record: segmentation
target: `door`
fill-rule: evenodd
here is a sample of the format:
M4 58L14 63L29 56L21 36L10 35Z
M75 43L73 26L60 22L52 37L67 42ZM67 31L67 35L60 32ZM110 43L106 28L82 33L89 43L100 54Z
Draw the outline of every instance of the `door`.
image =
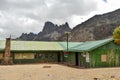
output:
M75 54L75 65L78 66L79 64L79 56L77 51Z
M59 51L58 54L58 62L61 62L61 55Z
M62 52L58 52L58 62L63 62L63 58L64 54L63 56L64 53Z

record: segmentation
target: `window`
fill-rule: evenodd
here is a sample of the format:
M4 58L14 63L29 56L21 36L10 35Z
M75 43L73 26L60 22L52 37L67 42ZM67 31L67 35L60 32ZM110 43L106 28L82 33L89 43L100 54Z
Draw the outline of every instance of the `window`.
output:
M35 53L35 58L38 59L36 58L41 58L42 56L43 55L39 53Z
M101 62L106 62L107 60L107 55L106 54L102 54L101 57Z
M50 56L47 54L45 54L45 58L48 58Z
M50 54L50 58L53 58L55 56L52 54Z

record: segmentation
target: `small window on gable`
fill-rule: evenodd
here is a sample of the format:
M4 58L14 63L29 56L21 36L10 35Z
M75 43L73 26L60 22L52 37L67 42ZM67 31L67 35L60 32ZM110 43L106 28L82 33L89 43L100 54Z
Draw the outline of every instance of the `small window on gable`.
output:
M102 54L101 57L101 62L106 62L107 60L107 55L106 54Z

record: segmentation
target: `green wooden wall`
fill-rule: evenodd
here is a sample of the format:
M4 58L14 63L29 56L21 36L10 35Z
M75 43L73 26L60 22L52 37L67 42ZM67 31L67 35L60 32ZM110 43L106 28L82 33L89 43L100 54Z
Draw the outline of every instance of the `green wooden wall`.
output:
M75 65L75 53L69 53L68 56L68 64L73 65Z
M69 52L66 58L64 54L64 62L68 64L69 65L75 65L75 53L71 52Z
M34 59L14 59L13 57L13 62L16 63L41 63L54 62L58 62L58 53L60 52L37 52L37 54L41 54L43 56L35 58L34 56ZM21 53L17 53L15 54L19 54ZM35 54L36 54L36 53L35 52Z
M86 57L83 57L81 54L83 53L78 53L78 59L79 57L78 61L79 59L78 63L79 62L78 66L83 67L88 67L88 63L86 61Z
M89 63L86 62L86 58L81 55L81 52L78 52L78 55L76 56L76 52L69 52L68 57L64 57L64 62L65 62L69 65L71 65L76 66L76 57L79 57L78 58L78 65L77 66L82 67L89 67Z
M109 43L96 49L92 51L90 51L90 65L88 66L93 67L115 67L120 66L120 46L116 44L112 41L112 42ZM102 55L106 55L106 61L102 61Z

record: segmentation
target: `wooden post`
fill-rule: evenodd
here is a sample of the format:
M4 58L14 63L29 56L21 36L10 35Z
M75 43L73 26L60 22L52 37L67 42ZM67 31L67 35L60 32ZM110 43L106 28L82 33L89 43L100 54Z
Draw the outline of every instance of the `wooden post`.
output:
M2 64L6 65L13 64L13 63L10 50L10 44L11 38L6 38L6 40L5 51L3 55L3 59Z

